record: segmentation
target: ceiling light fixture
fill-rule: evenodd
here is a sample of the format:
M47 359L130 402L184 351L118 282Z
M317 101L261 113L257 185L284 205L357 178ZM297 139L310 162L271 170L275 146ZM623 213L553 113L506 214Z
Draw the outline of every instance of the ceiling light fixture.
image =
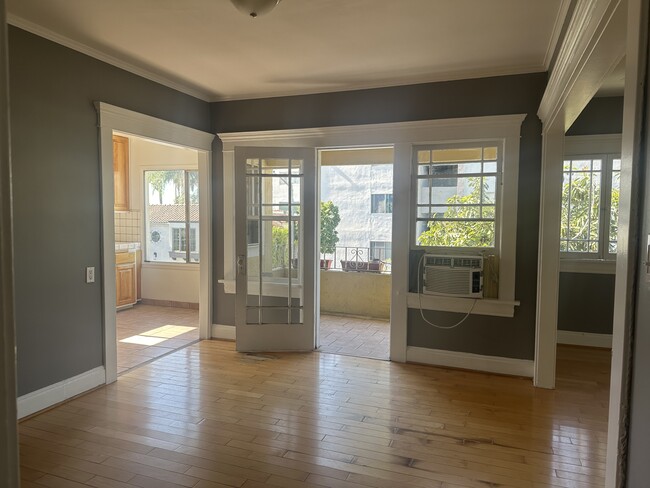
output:
M231 0L232 4L240 11L253 18L255 18L270 11L279 4L281 0Z

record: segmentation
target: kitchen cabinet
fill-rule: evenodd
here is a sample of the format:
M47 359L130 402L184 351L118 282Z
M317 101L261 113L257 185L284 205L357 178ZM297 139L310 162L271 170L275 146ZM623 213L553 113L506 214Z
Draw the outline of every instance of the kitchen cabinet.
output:
M134 251L124 253L116 253L116 305L118 308L128 306L135 304L137 300L136 293L137 286L136 279L136 264Z
M123 136L113 135L113 157L114 179L114 211L129 211L129 142L128 138Z

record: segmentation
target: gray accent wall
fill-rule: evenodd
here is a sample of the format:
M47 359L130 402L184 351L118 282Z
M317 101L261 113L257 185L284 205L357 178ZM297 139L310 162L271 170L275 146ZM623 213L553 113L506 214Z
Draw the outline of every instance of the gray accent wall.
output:
M558 326L560 330L602 334L612 334L613 324L615 276L611 274L561 273L559 285Z
M623 96L618 97L603 97L593 98L588 104L566 133L567 137L568 136L607 134L617 134L622 133L623 117Z
M103 365L103 335L101 293L101 216L100 171L97 119L93 101L101 101L205 131L210 129L209 104L74 51L14 27L9 28L9 40L11 116L13 162L15 253L15 291L18 368L18 394L23 395ZM96 283L86 284L84 279L86 266L96 266Z
M434 83L366 90L310 95L212 103L213 132L232 132L379 123L522 113L528 114L522 126L521 136L516 291L516 296L522 303L513 318L473 316L459 329L452 331L437 331L424 324L414 310L409 314L408 345L529 359L533 357L534 342L541 147L541 124L536 114L546 83L546 73L530 74ZM225 294L221 285L216 285L214 299L215 323L234 324L234 296ZM214 228L216 256L224 249L219 237L223 233L223 222L219 219ZM215 206L221 206L223 199L223 188L215 186ZM223 261L215 262L216 280L223 277ZM223 167L220 157L215 157L215 171L221 175Z

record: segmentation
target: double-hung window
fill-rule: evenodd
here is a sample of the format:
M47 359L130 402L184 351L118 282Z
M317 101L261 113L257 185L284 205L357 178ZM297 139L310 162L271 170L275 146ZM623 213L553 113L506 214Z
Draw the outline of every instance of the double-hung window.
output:
M416 203L415 207L415 242L417 246L440 248L469 249L493 249L497 247L499 227L498 217L500 205L501 159L500 144L493 142L481 143L452 144L415 147L414 154Z
M621 161L619 145L614 144L608 147L596 139L592 140L598 152L587 152L589 139L567 137L567 154L563 163L562 207L560 237L560 249L563 258L580 259L614 260L617 249L618 213Z

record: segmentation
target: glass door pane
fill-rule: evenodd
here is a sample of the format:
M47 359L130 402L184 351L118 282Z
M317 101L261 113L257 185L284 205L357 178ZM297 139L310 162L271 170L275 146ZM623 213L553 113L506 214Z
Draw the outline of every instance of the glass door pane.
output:
M302 161L288 158L261 159L247 158L246 163L247 241L246 257L248 272L248 291L246 303L246 323L259 325L270 324L302 324L303 297L301 265L302 245L300 204L302 189Z

